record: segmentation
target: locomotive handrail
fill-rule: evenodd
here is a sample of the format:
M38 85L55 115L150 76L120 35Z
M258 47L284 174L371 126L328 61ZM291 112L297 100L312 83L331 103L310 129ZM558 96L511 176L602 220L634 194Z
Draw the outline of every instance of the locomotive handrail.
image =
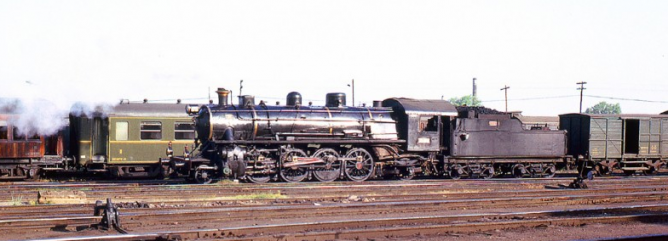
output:
M344 134L342 133L332 133L334 134L326 133L288 133L278 132L280 133L276 133L276 135L283 136L320 136L324 137L339 136L344 136Z
M285 112L295 112L306 113L310 112L317 113L329 113L325 110L320 109L316 110L302 109L266 109L260 111L269 112L278 112L276 113ZM329 110L333 113L360 113L365 114L369 112L374 113L389 113L394 112L391 110L376 110L370 109L367 111L366 109L362 110L339 110L330 108ZM215 113L222 112L229 112L232 110L226 109L211 109L211 112ZM254 110L242 109L236 109L235 112L251 112Z
M231 141L217 140L210 141L219 144L236 144L240 145L253 144L310 144L316 141L322 144L385 144L403 144L407 142L404 140L356 140L336 139L332 140L324 139L313 139L281 140L278 141L274 140L235 140Z

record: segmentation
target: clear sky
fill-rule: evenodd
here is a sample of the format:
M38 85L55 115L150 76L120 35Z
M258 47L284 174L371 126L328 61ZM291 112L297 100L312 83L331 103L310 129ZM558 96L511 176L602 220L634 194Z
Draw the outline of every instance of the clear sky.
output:
M238 94L239 80L244 80L243 94L254 94L258 100L285 102L286 93L299 90L305 98L321 105L327 92L347 92L351 103L349 83L355 78L355 101L369 103L389 97L444 99L471 94L471 78L478 78L478 95L485 106L504 110L502 87L508 84L509 110L521 110L528 115L552 115L578 111L579 97L576 82L586 81L584 108L601 101L620 103L624 113L658 113L668 109L668 1L536 1L266 1L5 1L0 1L0 97L15 97L25 99L46 98L63 107L77 100L92 102L116 102L120 99L157 101L183 99L187 102L206 102L210 88L225 87Z

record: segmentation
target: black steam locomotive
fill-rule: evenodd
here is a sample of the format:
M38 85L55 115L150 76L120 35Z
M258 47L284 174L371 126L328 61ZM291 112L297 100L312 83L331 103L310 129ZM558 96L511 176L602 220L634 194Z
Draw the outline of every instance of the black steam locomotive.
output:
M253 96L240 96L238 105L230 104L230 91L218 88L219 105L189 106L186 111L194 116L197 136L198 153L190 157L173 157L172 166L190 166L179 170L189 170L196 180L205 183L220 177L233 177L259 183L280 179L289 182L298 182L313 178L323 182L329 182L341 178L359 182L375 177L409 179L417 175L448 176L452 178L471 177L491 178L498 175L509 174L516 177L531 176L553 176L557 168L571 164L573 160L566 152L566 131L524 130L520 121L505 113L491 112L478 108L458 108L443 100L427 100L403 98L393 98L374 102L373 107L356 107L346 106L346 96L342 93L331 93L326 95L326 105L321 107L303 105L301 95L295 91L288 94L286 106L269 106L262 102L256 105Z

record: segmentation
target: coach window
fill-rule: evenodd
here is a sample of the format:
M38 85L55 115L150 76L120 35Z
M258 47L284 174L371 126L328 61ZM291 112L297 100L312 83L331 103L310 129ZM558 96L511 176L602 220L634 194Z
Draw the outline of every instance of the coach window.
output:
M25 135L20 134L18 128L14 127L12 133L13 131L13 140L17 141L20 140L25 140Z
M116 140L119 141L123 141L128 140L128 131L129 127L128 122L116 122Z
M29 135L28 140L40 140L40 136L38 134L34 134L30 136Z
M155 121L144 121L146 122L141 122L141 124L140 128L141 134L140 135L142 140L158 140L162 139L162 133L161 122Z
M175 125L175 139L178 140L191 140L195 138L194 125L193 123L187 122L176 122Z
M6 122L2 121L0 121L0 140L8 140L8 127Z

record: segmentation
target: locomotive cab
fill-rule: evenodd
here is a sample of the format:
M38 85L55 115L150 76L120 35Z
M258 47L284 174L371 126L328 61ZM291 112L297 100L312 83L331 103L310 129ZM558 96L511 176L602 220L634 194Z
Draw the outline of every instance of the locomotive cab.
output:
M397 128L400 139L407 140L406 147L406 151L429 152L436 152L442 150L448 140L443 133L449 133L450 127L443 124L449 123L451 117L457 117L457 108L448 102L443 100L423 100L404 98L391 98L383 101L382 106L393 108L393 118L398 121Z

